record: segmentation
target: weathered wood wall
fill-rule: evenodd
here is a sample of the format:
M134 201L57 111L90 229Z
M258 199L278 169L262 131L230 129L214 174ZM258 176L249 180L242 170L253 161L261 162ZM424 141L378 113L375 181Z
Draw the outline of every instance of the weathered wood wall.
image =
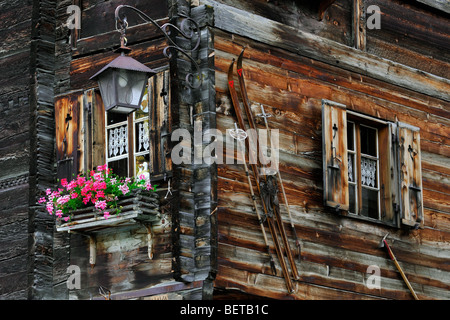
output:
M54 137L53 104L53 85L55 5L56 1L7 1L0 4L1 25L0 80L0 128L1 132L0 145L0 196L1 200L0 219L1 256L0 261L0 299L25 299L31 297L46 297L51 286L51 247L48 235L48 220L33 207L40 192L53 184Z
M251 198L242 165L218 165L218 272L215 282L216 288L280 299L413 299L396 268L383 249L378 248L379 241L387 232L394 252L420 299L450 299L450 250L450 170L450 106L449 63L446 54L449 50L448 16L440 12L425 12L423 8L397 1L391 3L377 2L386 13L381 17L382 29L367 36L368 54L343 47L322 37L336 40L351 27L351 22L340 14L330 19L342 19L343 29L332 30L333 36L321 33L321 38L311 35L312 31L285 21L283 12L303 11L303 6L291 4L291 11L284 10L283 4L261 1L240 2L232 1L203 1L214 8L214 36L217 104L217 128L223 132L233 127L236 121L227 86L227 73L230 63L246 45L243 64L248 93L255 115L261 105L274 116L269 119L269 126L280 131L280 168L296 230L301 243L301 261L296 260L300 275L296 293L288 295L278 266L278 276L272 276L256 214L251 209ZM424 229L406 231L341 216L324 207L322 191L321 99L327 99L346 105L348 109L390 121L398 120L420 127L425 221ZM366 285L369 275L367 269L371 264L381 268L381 289L369 289ZM408 41L419 47L397 44L385 38L384 34L392 32L410 34ZM388 72L382 74L375 71L381 57L392 59ZM394 70L410 74L408 85L389 73ZM347 1L336 1L325 16L333 14L333 10L350 7ZM282 208L291 248L295 248L294 237L289 227L286 211ZM399 31L398 17L421 15L420 21L403 22ZM432 59L425 54L436 36L440 39L433 49L435 53ZM326 30L328 21L314 22ZM420 26L426 22L432 27L424 29ZM426 82L431 88L418 89ZM391 50L382 49L381 42ZM402 14L394 14L395 10L401 10ZM265 128L261 121L258 127Z
M2 22L0 26L0 41L3 49L0 55L0 71L2 75L0 82L0 187L0 271L0 299L23 299L27 297L27 253L28 243L27 239L29 178L29 133L30 129L29 114L30 104L28 92L30 85L29 81L30 67L29 63L31 38L30 30L31 26L31 3L24 11L22 1L4 2L0 5L0 14Z

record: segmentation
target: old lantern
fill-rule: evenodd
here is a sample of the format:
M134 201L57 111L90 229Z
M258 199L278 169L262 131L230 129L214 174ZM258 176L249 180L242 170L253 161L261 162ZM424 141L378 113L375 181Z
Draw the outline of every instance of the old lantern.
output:
M89 79L98 81L98 83L105 108L105 111L123 113L130 113L139 109L148 79L153 76L156 72L134 59L125 54L131 50L124 46L122 41L122 45L118 51L122 54L115 59Z

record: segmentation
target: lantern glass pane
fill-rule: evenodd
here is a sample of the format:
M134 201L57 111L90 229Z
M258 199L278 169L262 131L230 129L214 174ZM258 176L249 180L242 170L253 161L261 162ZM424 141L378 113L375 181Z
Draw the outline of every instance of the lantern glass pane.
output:
M109 108L114 102L115 98L114 81L112 74L112 70L108 70L101 75L100 76L98 80L99 86L101 93L101 94L105 108Z
M119 104L128 105L138 107L143 91L146 81L147 77L145 73L121 69L121 70L116 71L116 81L118 100Z
M148 94L148 88L146 88L141 102L140 107L135 113L135 119L137 120L139 119L148 117L148 111L149 113L148 104L149 99Z

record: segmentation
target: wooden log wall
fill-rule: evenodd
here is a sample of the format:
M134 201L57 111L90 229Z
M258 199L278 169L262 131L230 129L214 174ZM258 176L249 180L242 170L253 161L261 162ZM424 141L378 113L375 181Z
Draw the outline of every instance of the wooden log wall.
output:
M31 26L31 10L23 10L23 1L11 1L0 5L0 14L2 22L0 26L0 42L3 49L0 55L0 71L2 75L0 83L0 233L0 299L27 299L27 255L28 243L27 239L29 178L29 151L30 147L29 138L30 125L29 114L30 104L28 92L30 85L29 81L30 67L29 63L31 38L30 30ZM31 3L27 8L32 8Z
M54 183L53 169L54 155L53 85L55 10L56 1L8 1L0 5L2 49L0 55L1 74L0 78L0 128L2 135L0 143L0 159L1 211L0 216L2 251L0 270L0 299L10 299L43 298L49 296L52 284L51 251L51 241L48 237L48 227L51 222L34 207L39 193Z
M263 238L255 213L251 209L252 204L243 165L218 165L218 273L214 284L223 298L235 291L269 298L284 299L414 299L385 250L377 247L384 234L389 233L388 241L420 299L450 299L450 270L448 265L450 242L450 170L450 102L448 75L449 65L447 60L431 60L427 70L423 70L418 62L428 59L420 49L408 48L415 55L406 66L389 61L392 68L417 75L409 78L411 85L404 85L386 73L378 76L370 66L380 61L378 56L343 48L347 57L353 56L369 62L369 67L345 62L345 55L330 56L339 45L308 33L298 38L296 45L287 43L294 40L295 30L275 21L282 21L282 15L268 16L269 8L276 6L273 2L249 1L239 5L234 1L203 1L214 8L214 38L216 81L217 128L222 131L232 128L236 121L227 86L227 71L232 60L246 47L243 64L248 94L254 114L259 113L261 104L273 116L268 119L270 128L280 131L280 169L296 231L301 243L301 261L297 260L300 277L294 294L288 294L277 262L278 276L272 276ZM323 206L322 171L321 102L323 98L346 105L348 109L385 120L405 122L420 128L421 140L424 209L425 221L423 230L408 230L394 228L341 216ZM381 271L381 289L368 289L369 265L377 265ZM404 14L414 14L420 9L396 1L385 8L401 7ZM448 16L433 11L432 25L448 24ZM435 87L427 93L418 89L428 77L435 79ZM295 245L285 208L281 205L286 229L293 249ZM448 37L448 32L426 29L424 37ZM409 56L404 49L391 43L401 54L391 58L401 63ZM372 51L374 38L368 37L368 51ZM388 30L392 18L384 20L382 16L382 22ZM431 72L435 67L441 71L432 75L422 71ZM333 6L341 6L346 1L336 1ZM317 44L322 44L321 51L315 51ZM260 121L257 126L264 129L264 124ZM425 17L430 13L420 11Z

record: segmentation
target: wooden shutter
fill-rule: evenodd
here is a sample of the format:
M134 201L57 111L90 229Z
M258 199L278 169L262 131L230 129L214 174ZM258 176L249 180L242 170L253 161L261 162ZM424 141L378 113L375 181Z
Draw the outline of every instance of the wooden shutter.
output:
M348 167L347 148L347 123L346 106L341 104L326 100L322 100L322 136L323 158L323 166L324 200L325 204L338 210L348 211L349 207Z
M380 190L381 220L390 223L397 223L396 216L400 210L400 201L398 183L398 169L397 164L398 160L397 151L397 147L395 142L396 132L396 124L392 123L388 123L387 125L379 129L379 139L380 175Z
M408 226L414 227L423 226L423 202L422 187L421 164L420 139L420 133L418 128L404 123L398 122L397 127L398 155L398 169L399 187L401 214L401 223Z
M81 97L77 95L70 95L56 100L55 105L55 119L56 139L57 153L56 151L57 169L57 177L59 180L64 178L70 181L78 174L79 166L79 129L80 99Z
M170 105L170 75L168 69L158 73L153 77L149 79L148 91L149 111L150 121L149 126L150 130L150 170L153 181L161 179L172 170L172 166L170 144L170 138L172 122L172 118Z
M99 90L95 89L91 89L84 92L83 124L84 130L83 129L84 137L84 166L86 172L94 169L100 165L104 165L106 161L105 158L105 110Z

